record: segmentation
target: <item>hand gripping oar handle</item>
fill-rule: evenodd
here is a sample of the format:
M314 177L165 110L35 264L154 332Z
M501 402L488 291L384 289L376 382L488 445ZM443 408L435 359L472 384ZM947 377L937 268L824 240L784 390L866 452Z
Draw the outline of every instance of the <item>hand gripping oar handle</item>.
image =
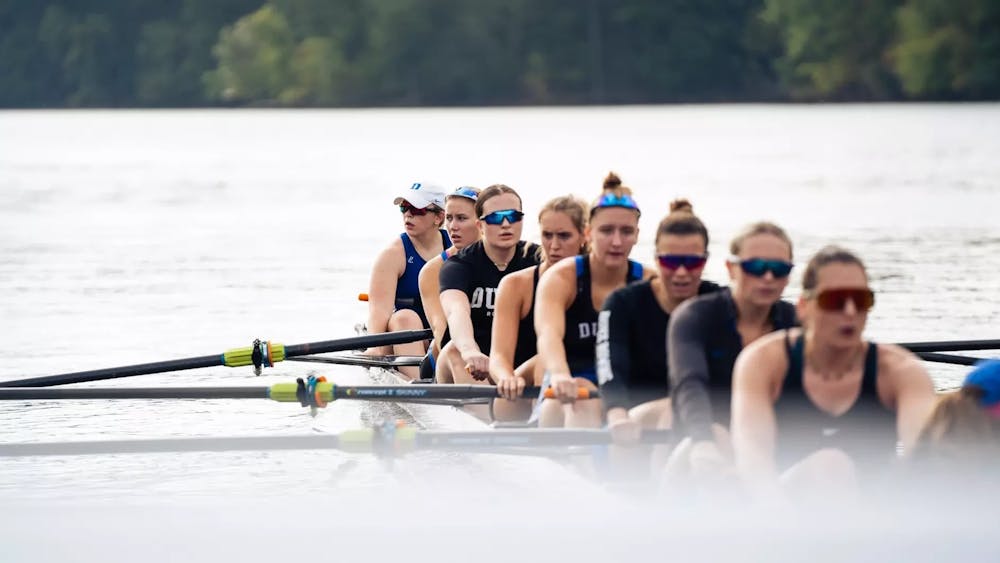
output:
M321 353L334 352L405 343L433 338L430 329L371 334L334 340L284 346L279 343L258 341L255 345L229 350L222 354L85 371L0 382L2 387L40 387L119 378L140 375L218 366L237 367L258 364L268 366L290 357Z

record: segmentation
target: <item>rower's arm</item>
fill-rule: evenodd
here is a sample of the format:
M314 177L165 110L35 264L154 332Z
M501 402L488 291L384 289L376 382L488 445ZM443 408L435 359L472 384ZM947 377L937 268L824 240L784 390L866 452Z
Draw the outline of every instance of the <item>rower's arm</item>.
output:
M706 315L698 307L698 301L688 301L677 308L672 314L669 322L667 339L669 370L670 393L674 415L680 429L684 434L692 437L696 441L714 441L714 434L712 430L713 416L709 393L709 373L706 351L708 329Z
M631 334L631 323L635 321L630 314L631 310L621 292L616 290L607 297L598 318L598 327L595 352L596 356L596 368L602 400L608 413L609 422L627 416L628 394L628 385L632 367L629 339Z
M440 345L447 327L447 318L441 305L440 294L439 274L443 261L439 256L429 260L421 270L418 279L419 290L426 318L427 318L434 337L435 356L440 349Z
M366 325L368 333L372 334L386 332L388 323L395 307L395 296L398 280L402 273L400 265L403 261L402 244L397 239L379 254L372 269L368 291L368 299L369 311ZM374 353L384 353L380 350L369 350Z
M445 313L451 338L459 352L463 354L480 351L475 339L473 326L471 320L471 309L468 297L463 291L452 289L446 289L440 293L441 306Z
M755 496L768 498L780 492L775 458L776 444L776 419L773 405L775 382L777 377L775 351L783 352L780 340L768 339L768 341L758 341L746 348L737 359L733 375L731 434L736 466L745 484Z
M880 370L888 368L895 393L897 432L898 439L903 445L904 454L908 455L915 443L921 429L936 404L936 395L932 381L922 362L910 352L895 345L880 345L879 357L887 359L885 363L880 360Z
M520 281L521 276L516 273L504 277L498 286L491 334L490 373L495 380L514 377L514 358L517 342L525 289Z
M539 281L535 303L535 327L537 338L537 351L545 372L552 374L570 374L563 341L565 334L565 314L575 294L575 269L568 269L561 263L549 269ZM563 262L572 265L572 259Z

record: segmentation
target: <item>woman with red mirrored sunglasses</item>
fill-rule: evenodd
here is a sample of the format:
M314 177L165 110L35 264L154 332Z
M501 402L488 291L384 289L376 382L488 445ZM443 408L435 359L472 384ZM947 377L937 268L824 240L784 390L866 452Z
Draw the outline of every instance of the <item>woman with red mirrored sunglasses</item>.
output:
M420 271L427 261L451 246L451 241L447 233L440 228L444 220L444 192L439 188L429 184L415 183L393 200L402 215L405 230L387 246L377 257L371 273L368 294L369 313L366 325L369 334L389 331L418 330L429 327L420 296L418 281ZM426 347L422 341L388 347L368 349L369 354L423 355ZM418 377L418 368L405 366L399 371L411 379Z
M767 333L797 325L794 305L780 299L792 267L792 242L782 228L770 222L758 222L745 227L730 243L727 265L731 286L718 292L693 298L680 305L671 315L667 339L669 377L674 429L681 440L668 463L668 479L678 483L687 473L699 477L715 477L732 474L731 442L728 435L733 365L743 348Z
M708 231L686 198L671 202L669 214L660 221L655 238L655 249L659 276L617 289L608 296L598 318L598 335L596 349L597 373L608 426L617 443L633 443L638 439L641 429L670 428L672 418L668 395L666 336L670 314L683 302L692 297L718 291L719 285L701 278L708 256Z
M653 271L628 258L638 238L640 209L627 188L616 174L610 172L604 181L603 192L590 207L586 236L590 246L589 253L561 262L551 267L540 280L537 291L535 319L539 360L556 399L544 399L540 407L539 426L599 427L603 419L600 400L576 400L580 389L597 390L595 358L598 312L611 292L633 281L649 278Z
M822 249L810 260L803 275L803 291L796 307L803 326L766 336L744 350L737 362L734 374L732 431L734 451L738 469L754 493L769 500L817 499L840 502L856 493L859 478L863 486L893 467L899 441L909 450L936 398L931 380L918 357L899 346L865 341L862 334L874 299L865 267L856 255L835 245Z

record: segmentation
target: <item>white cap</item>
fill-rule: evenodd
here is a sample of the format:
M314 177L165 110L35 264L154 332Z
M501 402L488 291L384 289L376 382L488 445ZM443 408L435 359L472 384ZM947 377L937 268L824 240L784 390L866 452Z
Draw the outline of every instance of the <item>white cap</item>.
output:
M439 208L443 209L445 205L445 196L444 189L436 185L421 183L415 183L402 194L395 198L394 205L400 205L404 200L413 206L421 209L434 205Z

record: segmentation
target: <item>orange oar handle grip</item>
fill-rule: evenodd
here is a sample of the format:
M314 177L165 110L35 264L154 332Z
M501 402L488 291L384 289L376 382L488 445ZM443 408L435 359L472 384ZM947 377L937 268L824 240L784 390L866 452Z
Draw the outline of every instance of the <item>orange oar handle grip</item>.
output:
M586 400L599 398L600 396L599 392L590 390L590 389L578 387L577 392L577 399L582 400ZM543 396L549 399L554 399L555 395L554 390L550 387L545 389Z

